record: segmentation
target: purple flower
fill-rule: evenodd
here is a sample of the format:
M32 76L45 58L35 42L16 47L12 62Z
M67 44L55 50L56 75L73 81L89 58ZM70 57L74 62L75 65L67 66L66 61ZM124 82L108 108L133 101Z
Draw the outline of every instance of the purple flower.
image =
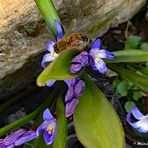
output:
M44 139L47 145L51 145L49 144L53 143L57 128L57 125L56 120L52 115L49 110L50 109L46 109L43 114L43 117L44 121L38 128L36 132L36 137L38 137L41 133L42 131L43 133Z
M46 68L46 63L49 62L54 61L58 55L54 50L54 47L53 47L55 43L54 41L49 41L49 42L46 47L46 50L50 53L45 54L42 59L41 64L42 67L45 68Z
M49 42L46 47L46 48L49 53L45 54L42 59L41 64L41 65L44 69L46 67L46 63L49 62L53 61L57 58L58 54L54 51L54 46L55 42L51 40L50 42L49 40ZM55 20L56 29L57 35L57 40L58 40L62 39L63 35L63 31L59 21L57 20ZM56 82L54 81L50 81L52 82L48 82L46 85L50 87L51 86Z
M31 131L27 131L23 129L21 129L9 135L4 139L3 138L3 143L1 144L3 144L5 148L12 148L16 146L20 146L32 140L36 137L35 131L29 130Z
M66 110L66 117L70 117L74 112L77 105L79 101L79 99L78 99L82 94L85 88L85 84L84 81L80 80L80 78L75 78L73 79L64 81L66 82L68 86L68 90L66 96L65 95Z
M84 51L82 52L76 56L76 57L72 59L72 62L70 68L70 72L72 73L76 73L80 71L83 67L87 65L89 60L88 57L88 52Z
M0 148L5 148L3 141L3 139L0 139Z
M132 109L132 112L131 112L135 118L135 119L139 120L137 122L133 123L131 121L131 114L127 114L126 121L127 119L127 121L133 128L142 133L148 133L148 113L147 115L143 115L135 105Z
M28 131L25 133L19 138L15 141L15 146L18 146L23 145L23 144L28 142L34 139L35 137L36 139L36 132L32 130L31 130L29 131Z
M93 70L98 70L101 74L102 72L102 74L106 72L107 68L106 65L102 59L102 58L113 59L114 59L114 55L112 55L109 51L105 50L100 50L100 44L101 46L100 39L97 39L93 44L91 50L89 52L90 63Z
M105 73L107 69L106 65L102 59L102 58L113 59L114 59L114 55L112 55L109 51L105 50L100 50L100 44L101 46L100 39L97 39L93 44L91 50L90 49L89 53L85 51L84 51L79 54L74 58L73 58L70 68L70 72L72 73L76 73L80 71L83 67L87 65L90 60L90 63L93 70L98 70L101 74Z

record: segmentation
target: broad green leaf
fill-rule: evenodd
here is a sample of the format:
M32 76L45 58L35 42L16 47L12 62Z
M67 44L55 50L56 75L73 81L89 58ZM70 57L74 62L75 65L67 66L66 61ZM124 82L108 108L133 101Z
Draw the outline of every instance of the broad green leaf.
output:
M137 101L144 96L146 95L141 91L136 91L134 92L133 93L133 99Z
M147 77L140 75L131 70L125 69L124 66L123 68L121 64L120 66L113 64L109 64L108 67L112 70L116 72L123 78L126 80L130 81L135 85L145 90L146 91L148 91L148 81Z
M87 75L86 75L82 77L84 79L85 83L85 90L79 99L81 99L80 100L76 108L76 110L74 114L74 124L76 132L76 134L81 143L87 148L116 148L114 147L120 148L124 148L124 141L125 143L124 136L124 132L121 123L117 114L112 106L107 99L103 94L89 79Z
M59 96L57 103L57 108L56 106L57 110L56 108L57 114L57 121L58 127L57 131L53 145L53 148L66 148L67 132L67 121L65 115L65 108L63 103L63 99L60 97Z
M53 62L49 64L43 72L38 76L37 81L38 86L43 86L48 82L54 80L59 80L70 79L75 77L78 75L72 74L69 72L70 64L72 59L78 52L77 50L71 49L69 50L63 51Z
M107 63L116 63L131 62L137 62L135 63L140 62L147 62L148 60L148 52L143 50L140 50L135 49L131 50L124 50L113 52L111 53L115 55L115 59L111 60L105 59L103 60Z
M127 113L131 113L132 108L135 106L135 103L131 101L128 101L126 102L124 107Z
M128 85L127 81L123 81L119 83L116 88L117 92L122 96L126 96L128 93Z
M124 49L128 50L126 49L132 49L137 48L140 43L141 39L139 36L130 36L125 43L125 45Z

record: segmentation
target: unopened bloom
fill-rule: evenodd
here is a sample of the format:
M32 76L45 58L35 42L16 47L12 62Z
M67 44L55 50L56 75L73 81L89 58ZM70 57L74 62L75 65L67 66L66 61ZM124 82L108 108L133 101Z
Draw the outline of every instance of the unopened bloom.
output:
M4 139L3 138L3 143L1 144L3 144L5 148L14 148L16 146L20 146L32 140L36 137L35 131L32 130L28 131L24 130L26 129L21 129L9 135Z
M148 133L148 113L147 115L143 115L135 105L134 107L133 107L131 112L134 117L136 117L134 118L138 120L138 121L133 123L132 121L131 123L131 114L129 114L127 115L126 119L127 121L133 128L142 133Z
M24 134L15 141L15 146L19 146L24 144L36 138L36 132L32 130L25 132Z
M0 148L4 148L4 146L3 139L0 139Z
M86 51L84 51L79 54L74 58L72 60L70 68L70 72L72 73L76 73L80 71L81 69L87 65L89 60L88 57L88 52Z
M97 70L101 73L104 74L106 72L107 68L105 63L102 59L102 58L113 59L114 59L114 55L112 55L109 51L105 50L100 50L100 44L101 46L100 39L97 39L93 44L90 51L89 52L90 63L93 70Z
M50 109L46 109L43 114L43 117L44 121L38 128L36 132L36 135L37 137L43 132L44 139L46 144L49 145L52 143L53 143L57 128L57 125L56 120L52 115L49 110Z
M66 82L68 86L68 88L67 93L65 97L66 109L66 117L70 117L74 112L77 105L79 101L79 98L82 94L85 88L85 84L84 81L83 81L79 78L73 78L75 79L67 80L66 81Z
M41 65L44 69L46 67L46 63L49 62L51 62L55 60L59 54L57 54L54 50L54 46L55 42L51 40L52 41L48 41L50 42L48 43L46 48L49 53L45 54L42 59L41 64ZM57 20L55 20L56 31L57 37L57 41L61 39L62 39L63 35L63 31L59 21ZM50 87L51 86L56 82L54 81L50 81L52 82L48 82L46 85Z

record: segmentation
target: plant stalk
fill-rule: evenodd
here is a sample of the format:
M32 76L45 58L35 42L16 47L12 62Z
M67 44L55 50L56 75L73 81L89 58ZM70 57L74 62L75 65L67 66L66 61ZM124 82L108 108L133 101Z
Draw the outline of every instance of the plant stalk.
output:
M55 40L56 38L56 29L54 21L57 20L61 21L60 20L60 19L57 12L52 0L34 0L36 3L40 12L47 24Z

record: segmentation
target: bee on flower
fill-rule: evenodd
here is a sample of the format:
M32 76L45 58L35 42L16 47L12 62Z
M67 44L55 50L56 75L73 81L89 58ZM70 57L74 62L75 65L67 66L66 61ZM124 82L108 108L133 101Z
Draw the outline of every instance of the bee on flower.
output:
M82 68L89 64L90 64L93 70L98 71L103 74L107 71L107 67L105 63L102 59L105 58L109 59L113 59L115 58L113 54L111 54L108 50L100 49L101 44L100 39L96 39L98 40L95 40L91 47L91 50L89 52L85 51L84 51L79 54L74 58L73 58L71 63L70 70L71 73L75 73L79 72Z

